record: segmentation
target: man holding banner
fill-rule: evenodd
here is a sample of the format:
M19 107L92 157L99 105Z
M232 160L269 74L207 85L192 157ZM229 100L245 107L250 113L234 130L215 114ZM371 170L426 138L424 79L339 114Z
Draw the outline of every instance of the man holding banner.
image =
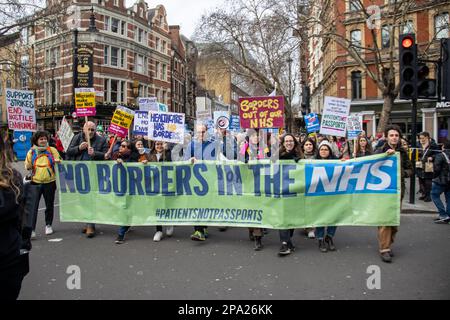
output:
M385 132L385 136L387 137L386 143L375 152L378 154L386 153L393 156L396 152L400 152L401 162L401 200L400 207L403 200L406 188L405 178L411 176L412 169L412 165L405 150L402 148L400 139L402 135L401 130L398 126L388 126ZM381 258L383 262L390 263L392 262L393 253L391 247L394 242L395 237L398 232L398 228L394 226L380 226L378 229L378 238Z
M74 137L67 151L67 160L78 161L98 161L105 160L105 155L108 151L108 144L105 138L100 136L96 134L96 127L95 123L91 122L87 122L84 126L83 131ZM95 224L87 224L86 230L86 234L89 239L95 237ZM90 148L87 140L88 138L90 141Z

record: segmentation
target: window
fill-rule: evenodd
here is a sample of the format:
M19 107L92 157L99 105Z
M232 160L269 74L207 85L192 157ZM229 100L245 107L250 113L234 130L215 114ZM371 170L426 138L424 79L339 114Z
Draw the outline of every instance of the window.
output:
M407 34L414 33L414 24L412 20L409 20L405 22L402 27L402 34Z
M125 35L126 33L126 23L127 22L123 21L121 23L121 35Z
M164 63L162 66L162 80L166 80L167 72L167 67Z
M160 49L160 40L157 36L155 42L155 47L158 52Z
M143 42L143 31L142 29L138 29L138 42Z
M166 91L162 91L162 103L165 104L166 104Z
M121 60L120 67L123 68L125 68L126 64L126 60L127 56L126 51L125 49L121 49L121 56L120 54Z
M118 88L119 82L120 81L111 79L110 82L110 101L113 102L118 102Z
M360 51L362 46L361 30L353 30L351 33L351 42L353 47L355 47L355 50Z
M390 25L386 25L382 27L381 37L382 39L382 48L388 48L390 47L390 43L391 27Z
M116 67L118 66L119 54L119 49L115 47L111 47L111 66L115 66Z
M135 54L135 72L140 73L144 73L144 57L141 55Z
M28 87L28 78L29 60L29 56L26 55L21 58L21 68L20 72L21 76L21 88L23 89L27 89Z
M159 79L160 68L160 64L161 63L157 62L155 64L155 78L158 79Z
M109 57L109 46L105 46L104 49L104 64L107 65L108 65Z
M360 11L361 9L361 5L359 1L360 0L350 0L349 7L350 11L352 12L356 11Z
M104 19L104 30L109 31L110 19L110 17L105 16Z
M120 20L113 18L112 17L111 24L111 30L113 33L117 33L119 32L119 28Z
M107 101L109 101L108 94L109 91L108 86L108 79L104 79L104 99L105 103Z
M352 86L352 98L353 100L362 99L362 79L361 72L359 71L354 71L356 72L352 72L351 76Z
M114 0L114 6L119 6L119 0Z
M436 39L441 39L450 37L449 36L450 32L449 22L450 24L449 17L449 13L443 13L435 16L434 21L435 31L435 35Z
M126 98L125 91L126 93L125 86L126 85L125 81L121 81L120 84L120 102L126 102Z
M163 53L166 53L166 48L167 44L166 41L162 41L162 48L161 49Z

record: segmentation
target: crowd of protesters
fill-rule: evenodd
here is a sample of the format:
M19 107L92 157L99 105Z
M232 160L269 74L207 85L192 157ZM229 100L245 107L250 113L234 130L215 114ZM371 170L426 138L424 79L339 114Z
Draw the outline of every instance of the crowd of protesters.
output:
M385 153L389 155L400 153L401 161L401 198L404 198L406 187L405 179L411 176L414 163L411 158L407 141L403 138L401 130L396 126L389 126L383 134L376 137L367 137L364 131L354 141L317 134L305 135L295 135L288 133L276 135L264 130L248 130L244 133L225 130L211 130L204 124L196 125L193 134L186 134L184 145L149 141L146 137L135 136L128 140L105 134L102 126L97 126L92 122L87 122L80 133L74 137L65 153L57 136L52 137L45 131L37 131L32 138L33 147L28 153L24 166L30 173L31 183L39 188L38 199L43 195L45 200L45 235L51 235L53 231L52 227L56 186L55 179L55 164L63 160L78 161L115 161L119 164L133 162L144 165L153 162L188 161L193 162L205 160L237 161L247 163L257 160L286 161L313 160L347 160ZM440 149L425 131L418 136L420 144L418 160L415 165L420 184L421 201L434 201L439 213L436 223L448 224L450 220L450 142L446 141ZM304 229L308 238L317 240L318 249L323 253L336 251L335 238L338 227L331 226ZM378 231L379 252L382 261L389 263L393 257L392 245L399 228L395 226L379 226ZM278 230L281 247L279 251L280 256L289 255L295 251L294 238L295 230ZM257 228L249 228L249 238L254 244L254 250L258 251L263 249L263 239L268 230ZM166 236L171 237L175 231L173 227L157 226L153 239L157 243ZM208 237L208 228L204 226L195 226L191 239L195 241L205 241ZM0 188L10 188L13 196L19 199L20 189L15 188L14 178L15 172L5 181L0 181ZM123 226L119 228L115 243L119 245L124 243L130 226ZM96 226L88 223L83 231L88 238L94 238L96 234ZM37 208L32 225L32 238L36 237ZM4 142L2 153L7 154L9 149ZM445 194L446 204L441 201L441 194ZM224 226L220 231L227 231ZM12 155L8 155L8 159L12 159Z

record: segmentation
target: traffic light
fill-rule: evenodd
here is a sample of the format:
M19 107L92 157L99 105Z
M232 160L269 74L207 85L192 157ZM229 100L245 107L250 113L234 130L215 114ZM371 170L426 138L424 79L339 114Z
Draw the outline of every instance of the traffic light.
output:
M442 96L444 101L450 101L450 37L449 39L445 39L442 44L443 44L443 48L442 75Z
M406 34L400 36L399 54L400 68L400 99L408 100L413 99L417 99L418 95L417 88L417 46L415 40L415 34Z
M430 72L429 68L426 64L422 63L418 63L417 76L418 80L417 85L418 98L426 98L435 97L437 93L436 79L427 79L427 76L428 78Z

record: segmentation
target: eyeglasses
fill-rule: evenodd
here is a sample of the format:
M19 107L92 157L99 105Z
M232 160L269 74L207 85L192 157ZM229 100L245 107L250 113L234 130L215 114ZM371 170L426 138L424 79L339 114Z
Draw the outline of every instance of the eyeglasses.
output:
M91 132L95 132L97 130L93 129L88 129L87 131Z

